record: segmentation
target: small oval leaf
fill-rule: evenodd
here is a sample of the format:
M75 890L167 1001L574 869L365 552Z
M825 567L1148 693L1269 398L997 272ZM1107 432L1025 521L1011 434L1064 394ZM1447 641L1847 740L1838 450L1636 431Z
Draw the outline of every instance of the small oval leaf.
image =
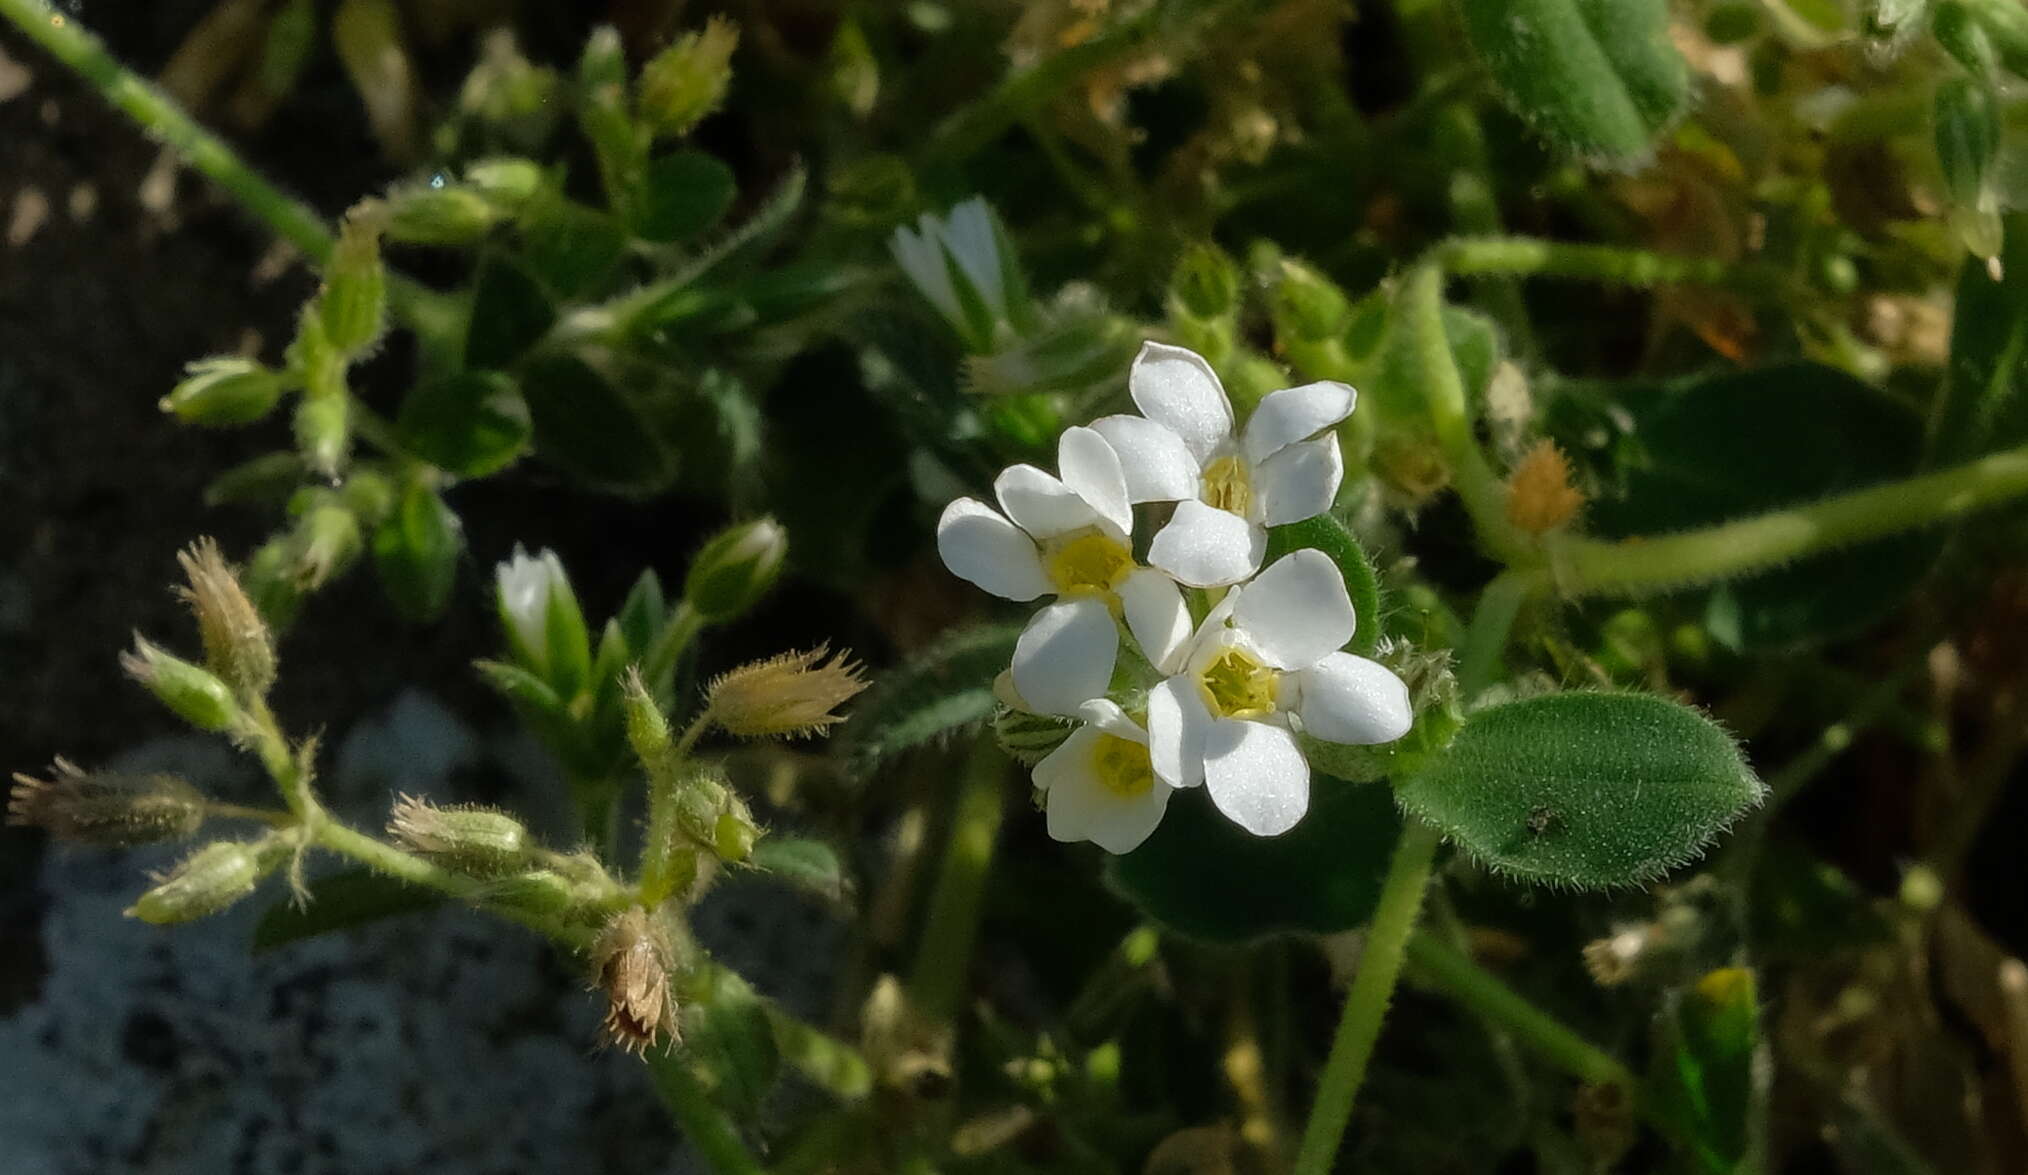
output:
M465 477L481 477L497 471L517 460L533 429L529 409L511 378L495 372L468 372L418 385L404 399L396 422L401 441L411 452L452 473Z
M523 368L523 391L531 417L537 450L544 459L594 486L618 493L643 495L666 487L676 472L675 459L636 405L582 360L566 354L533 359Z
M1587 889L1640 884L1690 860L1742 814L1760 803L1765 790L1728 734L1697 711L1660 697L1639 694L1574 692L1549 695L1489 707L1470 716L1444 755L1432 767L1400 781L1396 793L1406 810L1432 823L1490 867L1525 880Z
M1310 810L1293 830L1274 838L1253 837L1216 811L1200 788L1174 797L1160 826L1137 850L1109 861L1107 875L1110 886L1150 917L1182 935L1213 942L1236 943L1287 932L1334 933L1363 925L1371 916L1402 823L1386 788L1313 775Z
M517 263L496 252L482 260L473 284L473 300L465 342L464 363L468 369L506 368L550 329L556 318L556 308L535 277Z
M395 507L375 531L373 541L374 560L384 589L402 617L421 624L439 618L448 606L455 583L458 560L464 543L459 519L435 492L418 482L408 485Z
M640 196L634 208L635 232L644 239L657 242L672 242L692 239L716 225L733 202L737 191L733 173L726 165L710 155L695 151L676 151L650 161L642 180Z

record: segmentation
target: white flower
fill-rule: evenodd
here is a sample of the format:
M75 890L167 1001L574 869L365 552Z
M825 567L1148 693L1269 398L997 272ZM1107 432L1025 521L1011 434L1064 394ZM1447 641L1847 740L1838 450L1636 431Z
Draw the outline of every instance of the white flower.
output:
M983 198L974 197L951 208L943 218L925 212L918 220L916 228L899 227L889 243L895 259L913 285L955 328L969 337L981 326L967 310L967 300L974 302L995 323L1007 318L1007 272L1000 253L1000 239L989 207ZM960 282L970 290L960 290Z
M1259 569L1266 548L1266 527L1305 520L1329 509L1343 478L1342 454L1331 428L1353 411L1357 392L1348 385L1324 380L1267 394L1236 437L1232 408L1215 373L1201 356L1184 348L1146 342L1131 367L1128 391L1145 416L1119 415L1099 419L1091 426L1109 441L1120 458L1133 502L1178 501L1172 520L1154 537L1148 561L1190 587L1213 587L1241 582Z
M1055 840L1069 842L1089 840L1110 853L1124 854L1139 846L1159 824L1174 788L1155 773L1151 761L1148 733L1108 699L1100 698L1085 702L1078 714L1085 722L1035 767L1033 777L1044 798L1048 832Z
M1066 429L1059 444L1059 478L1027 464L1007 468L994 483L1000 512L973 498L956 499L942 512L937 531L938 552L953 573L996 595L1019 602L1053 594L1058 601L1037 611L1017 642L1012 665L1013 685L1030 710L1072 716L1085 701L1106 695L1118 646L1115 609L1123 613L1129 628L1152 663L1167 657L1191 634L1189 614L1177 586L1164 574L1135 564L1129 543L1132 515L1120 460L1103 438L1088 427Z
M546 548L533 558L517 545L511 560L496 565L496 605L510 643L519 661L539 675L547 677L552 667L550 642L553 629L566 641L582 643L584 623L569 580L557 556ZM558 610L553 621L552 609Z
M1287 555L1220 600L1187 644L1156 665L1169 677L1148 693L1147 710L1152 762L1156 775L1180 788L1206 784L1212 801L1228 818L1258 836L1274 836L1291 829L1307 811L1310 771L1294 731L1335 743L1376 744L1393 741L1409 731L1414 716L1405 684L1382 664L1339 650L1353 635L1356 618L1340 571L1324 553L1304 548Z

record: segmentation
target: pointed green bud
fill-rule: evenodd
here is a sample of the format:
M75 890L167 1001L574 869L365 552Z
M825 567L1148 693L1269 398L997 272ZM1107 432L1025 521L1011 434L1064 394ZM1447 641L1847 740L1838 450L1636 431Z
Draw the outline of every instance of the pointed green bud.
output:
M88 773L58 757L46 781L17 773L7 808L7 824L41 828L58 840L104 847L127 847L193 836L206 817L204 797L186 781L169 774L129 775Z
M1279 336L1296 341L1316 342L1341 337L1350 321L1350 304L1345 294L1323 274L1299 262L1285 259L1280 263L1271 296L1270 314Z
M442 808L415 796L401 795L392 810L387 826L388 837L410 851L467 876L493 879L525 868L535 845L524 824L507 814L491 808L463 805Z
M288 854L288 844L273 836L252 842L219 841L199 849L168 873L158 877L155 887L145 892L125 914L158 926L186 922L220 912L251 893L260 880L275 869Z
M402 188L389 193L386 232L389 239L408 244L460 247L476 243L488 233L501 216L499 210L480 192L466 185L434 183Z
M298 591L309 592L317 590L348 569L363 549L363 537L358 518L336 494L322 494L300 515L294 532L289 536L287 573Z
M347 364L346 356L332 344L324 326L320 299L315 299L304 306L298 318L297 333L285 353L290 373L302 386L308 399L341 395L346 391L345 379Z
M710 847L720 860L727 863L743 862L750 857L762 831L755 821L747 804L736 794L729 792L714 824Z
M788 548L786 531L770 516L733 526L710 539L692 562L685 581L684 599L695 612L708 621L722 622L734 619L751 609L779 578Z
M327 343L341 354L354 355L371 347L382 335L386 298L386 276L380 253L380 239L388 212L379 201L369 200L356 205L344 219L325 274L324 286L318 300L319 314Z
M642 71L636 105L639 118L657 136L672 137L684 135L722 102L731 78L730 58L740 39L736 24L714 16L702 31L686 34L647 62Z
M1240 307L1241 281L1237 267L1227 255L1215 245L1200 243L1189 246L1179 259L1167 288L1172 308L1199 319L1221 318L1236 314Z
M541 167L532 160L520 157L495 157L476 161L464 167L464 177L467 185L498 207L517 208L535 196L542 186L543 174Z
M189 583L181 592L196 618L206 653L206 665L244 698L263 696L275 680L277 664L274 642L267 625L214 541L205 537L177 556Z
M637 669L630 668L624 677L623 690L627 735L631 746L642 764L653 771L670 751L673 741L667 718L652 697Z
M137 635L133 651L121 655L122 668L178 715L201 730L222 731L236 725L242 713L230 687L208 670L172 655Z
M298 404L294 422L297 447L312 470L327 477L335 477L345 462L350 443L350 398L341 388L338 392L306 395Z
M212 357L187 364L184 378L159 404L160 408L187 423L217 427L243 425L260 419L273 410L287 386L289 377L250 359L235 357Z

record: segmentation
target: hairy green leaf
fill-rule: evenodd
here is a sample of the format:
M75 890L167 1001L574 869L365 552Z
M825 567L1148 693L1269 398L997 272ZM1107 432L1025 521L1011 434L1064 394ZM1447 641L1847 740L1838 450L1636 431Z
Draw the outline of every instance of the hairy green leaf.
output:
M532 361L523 368L523 392L531 415L537 451L543 458L593 486L622 494L643 495L664 488L676 473L676 460L633 402L581 359L559 354Z
M465 340L464 365L473 369L505 368L547 332L556 319L556 308L536 278L522 266L498 252L484 257L474 278L473 301Z
M1656 136L1681 111L1689 95L1689 70L1667 35L1667 0L1460 0L1467 32L1514 111L1562 149L1608 166L1629 167L1648 159Z
M479 477L498 471L518 459L532 432L530 410L513 380L499 373L472 371L417 385L404 399L396 423L403 445L415 454L458 476Z
M841 903L849 900L855 888L837 851L828 843L810 838L772 835L760 839L747 862L754 870L771 875L797 889L830 902Z
M1761 801L1765 790L1728 734L1695 710L1663 698L1642 694L1571 692L1496 705L1470 715L1445 754L1430 767L1398 782L1397 794L1405 809L1430 822L1493 869L1525 880L1586 889L1645 883L1694 858L1716 835Z
M1948 378L1933 443L1934 463L1945 466L2028 441L2028 333L2028 215L2006 216L2000 281L1994 280L1986 264L1975 258L1965 261L1958 281Z
M648 163L634 210L636 232L645 239L658 242L686 240L698 236L717 224L737 194L733 173L722 161L702 152L683 150L664 155Z
M854 775L864 777L889 758L911 749L948 738L991 718L995 704L991 685L999 673L1008 668L1021 627L1017 625L988 625L949 634L900 669L886 673L854 706L851 721L846 724L846 753Z
M279 901L263 912L252 933L251 948L258 953L333 931L358 927L389 918L433 908L446 899L435 891L405 883L362 868L352 868L313 881L310 888L311 901L300 906L292 898Z

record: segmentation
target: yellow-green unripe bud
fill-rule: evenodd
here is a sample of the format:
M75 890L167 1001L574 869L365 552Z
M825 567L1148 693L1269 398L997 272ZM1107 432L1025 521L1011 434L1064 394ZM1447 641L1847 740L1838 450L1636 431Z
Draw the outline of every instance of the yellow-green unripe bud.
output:
M356 515L333 496L314 504L302 514L289 541L290 573L300 591L315 591L351 565L363 547L362 532Z
M716 853L717 825L720 813L725 810L730 794L723 781L705 770L691 770L672 783L675 832L687 841Z
M294 427L298 449L311 469L325 476L334 476L344 464L350 441L350 397L341 392L305 395L298 404L294 420Z
M714 825L711 847L720 860L729 863L738 863L748 859L762 833L745 802L735 794L728 793Z
M121 656L125 671L178 715L201 730L222 731L233 727L242 715L230 687L207 669L176 657L136 635L134 650Z
M515 818L497 810L475 806L438 807L416 797L401 796L392 810L387 828L390 838L410 851L471 877L495 878L526 868L534 844L526 828Z
M163 925L187 922L220 912L251 893L261 879L277 865L286 853L286 846L274 841L248 842L219 841L199 849L147 890L125 914L151 924Z
M623 699L629 743L640 761L653 770L669 752L674 742L667 718L651 696L637 669L630 669L623 683Z
M380 253L380 238L386 213L377 201L367 201L354 208L345 218L325 274L325 282L317 306L327 344L342 354L351 355L367 349L379 339L383 329L386 298L386 276Z
M1231 315L1238 311L1241 284L1237 267L1225 253L1214 245L1200 243L1190 246L1179 259L1169 283L1169 293L1176 307L1194 317L1208 319Z
M705 620L719 622L733 619L751 609L778 579L787 553L787 532L769 516L731 527L709 540L690 566L684 585L684 601Z
M235 357L213 357L187 364L184 378L158 405L187 423L217 427L243 425L264 417L275 407L288 383L288 377L250 359Z
M1325 276L1298 262L1283 260L1271 298L1271 316L1279 332L1298 341L1325 341L1342 335L1350 321L1350 304L1344 293Z
M472 244L484 236L498 220L499 212L483 194L467 186L452 185L441 187L413 187L390 194L386 232L389 239L410 244L457 246Z
M473 162L464 169L465 183L495 205L517 207L533 197L541 187L543 176L540 166L531 160L519 157L494 157Z
M657 136L679 136L685 134L722 102L731 77L730 58L739 41L738 27L721 18L712 18L702 31L685 35L646 63L642 70L636 106L639 117Z

